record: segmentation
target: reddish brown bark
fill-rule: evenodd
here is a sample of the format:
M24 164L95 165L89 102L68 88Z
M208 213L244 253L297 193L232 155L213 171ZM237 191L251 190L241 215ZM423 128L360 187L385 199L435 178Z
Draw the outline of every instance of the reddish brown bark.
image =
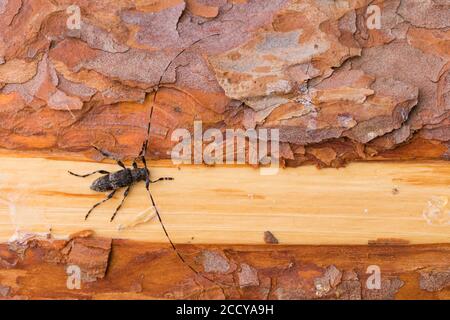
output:
M412 246L396 241L383 240L368 246L280 246L276 245L246 246L177 245L181 254L202 276L197 275L182 263L168 245L118 240L110 240L79 235L69 241L43 240L29 240L24 242L0 245L0 294L5 299L46 299L50 298L101 299L129 298L146 299L224 299L432 299L450 299L450 245L422 245ZM79 266L82 273L81 289L69 290L66 285L68 276L66 270L69 265ZM368 267L374 265L380 268L381 274L381 288L369 290L366 283L373 270L366 274Z
M449 158L450 66L448 4L436 1L402 0L370 1L362 0L326 2L311 0L242 1L132 1L71 1L81 9L81 29L68 29L67 1L36 0L32 3L9 0L0 9L0 147L17 150L38 150L42 153L80 152L92 158L91 144L96 144L121 156L131 158L137 155L145 135L152 92L169 61L183 49L189 49L174 62L162 79L163 87L156 102L150 154L156 158L166 158L173 145L171 134L176 127L192 130L194 120L202 120L205 128L279 128L282 144L281 156L290 167L312 162L322 166L340 166L349 161L376 157L395 159L445 159ZM368 4L379 6L381 13L380 29L368 28ZM190 48L190 44L201 38L206 39ZM147 104L141 104L147 96Z

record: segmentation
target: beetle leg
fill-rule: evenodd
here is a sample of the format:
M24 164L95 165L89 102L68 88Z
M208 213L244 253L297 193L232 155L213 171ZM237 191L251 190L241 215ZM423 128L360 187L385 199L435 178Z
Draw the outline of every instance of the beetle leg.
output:
M90 214L96 207L112 198L113 197L117 190L113 190L105 199L95 204L88 212L85 217L85 220L87 220L87 219Z
M118 165L122 167L123 169L127 169L126 168L122 161L118 159L113 155L110 153L106 151L102 150L94 145L93 144L93 148L99 152L105 157L116 161Z
M121 208L125 200L128 195L131 188L131 186L128 186L124 193L123 198L121 202L117 208L116 209L113 215L110 220L110 222L112 222L118 212Z
M94 172L82 175L77 174L70 171L68 171L69 173L70 174L74 176L84 178L97 173L104 174L110 174L110 172L103 170L96 170L98 171L94 171Z
M172 177L164 177L160 178L156 180L152 181L150 179L150 183L155 183L161 181L170 180L174 180L174 178Z

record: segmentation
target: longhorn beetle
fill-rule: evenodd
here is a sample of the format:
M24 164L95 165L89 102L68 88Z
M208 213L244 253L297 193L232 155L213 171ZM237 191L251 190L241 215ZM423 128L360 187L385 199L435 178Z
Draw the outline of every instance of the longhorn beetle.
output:
M103 175L92 183L90 187L93 191L102 192L111 191L105 199L95 204L88 212L85 217L85 221L94 209L103 203L111 199L118 190L126 187L123 197L118 207L117 207L110 220L112 222L118 212L121 208L132 186L138 182L145 181L145 186L153 207L155 211L165 235L174 251L182 262L192 270L196 274L215 284L221 285L217 282L201 274L184 259L175 246L168 233L149 188L150 184L165 180L175 180L171 177L163 177L153 181L150 178L150 174L145 157L148 147L150 135L153 112L157 94L164 76L167 71L175 60L188 49L204 39L213 36L217 36L220 34L212 34L212 35L199 39L192 43L187 47L180 51L168 64L161 75L155 90L149 116L149 120L147 128L147 136L143 143L139 156L135 158L132 164L132 168L127 168L121 160L117 159L110 153L95 146L92 146L105 157L116 161L122 169L113 173L103 170L98 170L87 174L81 175L68 171L72 175L84 178L98 173ZM137 163L138 158L143 163L144 167L140 168ZM227 286L226 284L221 284Z

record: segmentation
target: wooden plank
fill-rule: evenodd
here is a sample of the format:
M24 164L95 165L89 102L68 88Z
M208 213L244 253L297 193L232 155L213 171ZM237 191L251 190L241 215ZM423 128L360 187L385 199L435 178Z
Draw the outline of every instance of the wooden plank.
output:
M449 205L436 209L440 217L425 219L422 213L434 196L443 201L450 197L450 167L447 162L384 162L354 163L343 169L317 169L313 167L287 168L272 176L260 176L259 170L248 167L225 166L221 167L191 166L175 167L166 162L157 162L152 169L153 177L172 176L176 179L151 186L167 228L176 243L262 244L264 231L271 230L282 244L364 244L377 239L387 238L401 239L413 244L426 243L448 243L450 238ZM158 242L167 242L157 220L125 230L118 230L118 226L125 223L151 207L143 185L136 185L115 221L109 222L111 215L121 198L121 194L115 196L113 200L97 208L88 220L84 221L85 214L92 205L103 198L104 194L91 191L89 185L95 177L83 179L68 175L67 170L84 173L100 169L118 170L113 164L1 155L0 163L0 241L4 242L18 236L18 232L51 232L56 237L64 237L77 231L90 229L100 236Z

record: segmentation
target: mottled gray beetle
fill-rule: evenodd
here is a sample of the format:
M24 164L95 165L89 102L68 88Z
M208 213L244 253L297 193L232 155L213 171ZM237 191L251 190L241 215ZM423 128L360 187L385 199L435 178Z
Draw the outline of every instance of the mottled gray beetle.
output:
M147 166L145 157L147 150L149 141L153 111L156 100L157 93L160 87L164 75L175 60L188 49L197 43L209 37L220 35L218 34L214 34L200 39L194 42L179 52L168 64L160 77L156 87L152 105L150 109L149 122L147 128L147 137L143 144L138 157L133 160L132 168L127 168L121 160L117 159L110 153L102 150L95 146L92 146L105 157L111 159L115 160L122 169L113 173L103 170L98 170L84 175L76 174L70 171L68 172L72 175L84 178L98 173L103 175L92 183L90 187L93 191L102 192L111 191L105 199L95 204L88 212L85 217L86 220L92 211L98 206L111 199L118 190L126 187L122 200L110 219L112 221L122 206L132 186L136 183L141 181L145 181L145 186L148 194L165 235L180 260L196 274L207 280L219 285L229 286L225 284L220 284L200 273L186 261L176 248L167 231L149 188L150 184L165 180L175 180L170 177L165 177L152 181L150 178L150 172ZM138 159L143 163L144 167L140 168L137 163Z

